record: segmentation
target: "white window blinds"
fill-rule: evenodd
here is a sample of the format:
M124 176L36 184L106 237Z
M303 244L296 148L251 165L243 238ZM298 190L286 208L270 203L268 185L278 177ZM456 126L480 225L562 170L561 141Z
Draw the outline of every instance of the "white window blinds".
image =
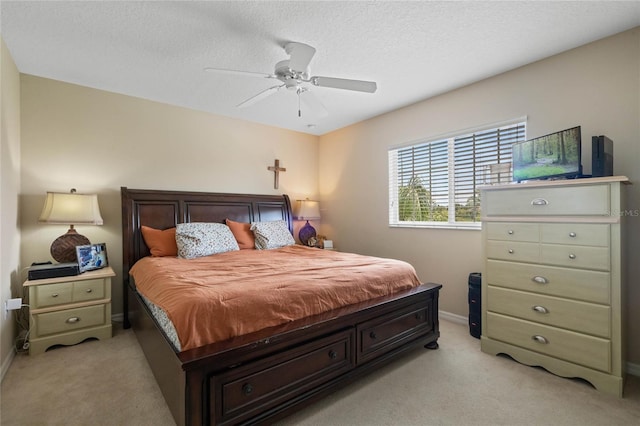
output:
M408 146L389 150L389 224L397 226L457 226L473 226L480 221L480 201L477 185L511 181L510 167L511 161L511 143L525 140L526 125L523 121L494 128L457 135L445 139L423 142Z

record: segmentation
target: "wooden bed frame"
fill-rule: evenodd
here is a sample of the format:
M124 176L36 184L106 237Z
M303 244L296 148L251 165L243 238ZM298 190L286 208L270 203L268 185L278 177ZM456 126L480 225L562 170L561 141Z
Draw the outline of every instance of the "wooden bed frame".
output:
M293 231L291 207L288 196L229 194L128 189L123 186L122 192L124 328L132 326L173 416L178 425L239 424L268 423L283 417L353 381L364 374L377 369L417 346L436 348L439 335L438 310L438 297L441 284L424 284L411 290L349 306L203 347L176 353L147 307L135 290L135 284L127 272L137 260L150 254L139 231L142 224L158 229L166 229L184 222L223 222L225 218L241 222L285 220Z

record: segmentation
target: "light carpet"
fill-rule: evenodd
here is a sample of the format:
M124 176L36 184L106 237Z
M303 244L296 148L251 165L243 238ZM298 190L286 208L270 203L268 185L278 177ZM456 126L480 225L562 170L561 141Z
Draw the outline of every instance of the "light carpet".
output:
M466 326L441 320L440 348L436 350L419 349L305 409L279 422L281 426L296 425L536 425L623 425L640 424L640 378L629 376L625 388L625 397L621 399L599 392L583 381L560 378L541 369L522 365L505 356L493 356L480 352L479 340L470 336ZM89 341L74 346L57 348L36 356L17 354L2 383L0 415L1 425L174 425L173 420L133 333L114 322L114 338L103 341Z

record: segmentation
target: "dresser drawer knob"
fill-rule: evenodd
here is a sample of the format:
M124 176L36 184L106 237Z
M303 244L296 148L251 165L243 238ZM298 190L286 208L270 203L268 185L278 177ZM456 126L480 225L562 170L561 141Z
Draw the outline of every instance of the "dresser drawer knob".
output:
M533 335L532 338L533 341L543 344L548 344L549 342L544 336L538 335Z
M336 359L338 355L336 351L334 350L330 350L328 354L330 359L334 360Z
M508 252L509 254L513 254L514 252L514 250L513 249L509 249Z
M569 258L572 259L576 259L576 255L572 253L570 255L569 253Z
M369 337L372 339L376 339L377 337L376 333L373 330L371 333L370 331Z
M92 293L92 289L88 288L87 290L86 288L86 293Z
M70 324L78 323L80 320L80 318L78 317L71 317L67 319L66 322Z
M55 298L59 296L59 295L58 293L54 293L50 295L52 296L50 297Z
M547 205L549 204L547 200L542 198L538 198L531 201L531 205L538 206L542 206Z
M247 396L251 394L252 393L254 389L252 385L248 383L247 383L242 386L242 391L245 396Z
M548 314L549 312L549 310L548 309L544 307L539 305L536 305L532 307L532 309L533 311L544 314Z
M513 230L509 230L507 231L509 235L513 235L514 233L514 231Z
M532 279L533 282L540 284L547 284L548 282L548 281L545 277L539 276L534 276Z
M419 321L422 321L423 319L423 314L421 313L416 313L415 315L415 319Z
M574 232L570 232L569 235L570 237L574 238L578 235Z

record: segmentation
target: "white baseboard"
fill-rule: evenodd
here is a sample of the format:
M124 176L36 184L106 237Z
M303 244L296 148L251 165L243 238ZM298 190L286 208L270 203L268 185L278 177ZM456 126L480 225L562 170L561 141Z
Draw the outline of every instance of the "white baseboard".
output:
M15 356L15 352L16 351L12 350L9 356L7 356L5 360L2 364L0 374L0 382L4 379L5 375L7 372L12 363Z
M461 324L468 324L468 318L464 316L459 315L444 311L439 311L439 317L448 321Z
M640 377L640 364L636 364L628 362L626 365L626 373L637 377Z

